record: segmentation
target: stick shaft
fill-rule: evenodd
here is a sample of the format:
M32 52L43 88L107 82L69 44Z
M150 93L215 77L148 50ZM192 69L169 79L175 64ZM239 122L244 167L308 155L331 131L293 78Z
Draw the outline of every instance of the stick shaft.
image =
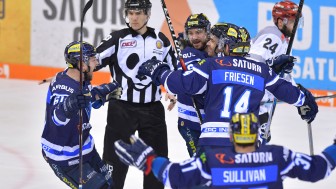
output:
M161 2L163 10L168 26L169 29L175 46L175 48L177 52L179 60L183 70L186 71L187 69L184 61L182 57L182 54L180 46L178 42L178 40L175 34L175 32L172 24L171 19L169 15L168 10L164 1L165 0L161 0ZM196 103L194 97L191 97L193 105L194 109L195 108L197 116L198 116L201 125L203 122L202 116L199 109L196 105Z
M314 155L313 140L312 131L312 127L310 123L307 124L308 128L308 135L309 141L310 155Z
M79 178L79 189L82 189L83 181L83 157L82 153L83 149L83 131L82 127L83 123L83 111L81 108L79 111L79 123L78 127L79 133L79 173L80 171ZM82 66L83 60L83 24L84 18L86 13L92 5L93 4L93 0L89 0L85 5L85 6L82 12L80 30L80 70L79 68L80 74L80 91L84 90L83 89L83 85L84 85L82 73L83 73L83 64Z

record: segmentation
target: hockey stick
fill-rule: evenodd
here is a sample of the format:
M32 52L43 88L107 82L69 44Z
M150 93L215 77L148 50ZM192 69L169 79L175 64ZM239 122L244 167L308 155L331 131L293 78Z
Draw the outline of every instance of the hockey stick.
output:
M79 170L80 174L79 175L79 189L82 189L83 187L83 157L82 153L83 149L83 132L82 128L83 120L83 111L81 108L79 111L79 123L78 127L79 133ZM89 0L85 5L81 16L80 35L80 70L79 68L80 74L80 91L82 91L84 82L82 77L83 69L82 63L83 61L83 23L86 12L89 10L93 3L93 0Z
M314 155L313 141L312 130L311 123L307 123L308 129L308 135L309 141L310 155Z
M173 40L178 56L180 62L183 70L186 71L187 69L184 61L182 57L182 54L180 46L178 42L178 40L175 34L175 32L172 24L171 19L169 15L168 10L164 1L165 0L161 0L161 2L163 10L168 26L169 30L170 30L171 36ZM198 119L199 117L200 124L204 123L203 122L202 116L200 112L200 111L196 105L194 97L191 97L193 105L194 109L195 108Z
M293 27L293 29L291 33L290 38L288 45L287 52L286 50L286 55L289 55L291 51L295 36L297 28L299 21L303 6L304 2L304 0L300 0L299 6L296 14L295 21ZM274 99L271 107L271 111L269 112L269 116L264 137L265 141L267 140L270 128L270 123L271 125L272 120L275 110L277 104L277 100L275 99ZM283 74L282 72L281 74Z

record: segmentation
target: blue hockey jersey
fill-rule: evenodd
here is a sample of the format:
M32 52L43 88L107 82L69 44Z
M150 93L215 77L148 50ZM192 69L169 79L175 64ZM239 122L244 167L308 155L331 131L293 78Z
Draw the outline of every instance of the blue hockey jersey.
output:
M265 64L237 56L226 56L224 57L208 58L201 61L194 65L193 70L185 72L181 71L165 72L160 79L160 83L164 84L165 88L175 94L184 93L191 95L205 93L204 107L205 113L205 117L204 122L201 127L201 134L198 145L201 146L228 146L232 145L229 139L228 129L231 116L235 113L241 113L252 112L256 115L258 115L261 100L266 88L278 99L297 106L302 106L305 99L304 93L290 83L282 79L269 67Z
M177 102L178 112L178 121L179 123L183 122L185 127L187 127L194 130L201 130L199 118L198 119L197 114L192 102L191 95L189 95L183 92L178 94ZM203 51L200 51L194 48L187 46L186 48L182 50L182 56L184 61L187 68L187 70L192 70L194 64L195 64L203 59L207 57L207 53ZM202 115L203 118L204 116L203 102L204 100L203 95L192 96L195 100L196 105ZM178 69L182 71L182 67L180 63L178 65Z
M66 166L74 165L79 163L79 134L78 130L79 120L79 115L77 114L70 119L65 117L65 113L63 108L59 108L59 106L68 96L76 91L79 91L80 83L71 78L67 75L66 71L58 73L49 86L46 102L45 124L41 139L42 149L43 155L47 157L49 161L57 165ZM83 122L82 126L83 130L83 149L82 153L84 162L92 157L94 150L95 152L93 137L89 134L91 127L90 122L91 106L83 110ZM88 81L83 87L91 90L92 86Z
M167 160L163 164L156 164L156 158L152 165L153 170L158 179L163 182L166 187L175 188L191 188L191 186L202 185L211 186L211 188L244 189L262 188L275 189L283 189L282 181L288 177L293 178L297 178L304 181L316 182L329 176L331 172L335 167L335 159L332 158L330 153L326 152L328 148L332 148L335 153L336 145L329 146L322 154L311 156L304 154L294 152L282 146L270 145L265 145L253 152L249 153L236 153L233 148L225 148L209 149L199 157L194 157L190 159L186 160L181 163L172 163ZM156 165L160 165L160 167L155 167ZM162 163L162 159L158 158Z

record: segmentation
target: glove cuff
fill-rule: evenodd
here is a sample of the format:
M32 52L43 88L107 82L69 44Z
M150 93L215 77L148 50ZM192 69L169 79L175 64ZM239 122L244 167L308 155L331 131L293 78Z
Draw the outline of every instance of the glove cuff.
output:
M144 170L145 175L147 175L151 172L152 168L152 163L153 161L156 157L156 155L151 155L147 157L146 161L146 165L145 172Z

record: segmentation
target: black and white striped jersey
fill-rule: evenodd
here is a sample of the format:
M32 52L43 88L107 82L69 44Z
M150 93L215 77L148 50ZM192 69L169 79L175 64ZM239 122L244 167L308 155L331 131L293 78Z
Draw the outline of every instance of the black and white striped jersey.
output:
M113 32L106 38L105 38L97 48L97 52L99 53L99 60L101 64L98 69L109 65L111 76L122 86L123 90L121 100L137 103L145 103L159 101L161 98L161 92L160 87L155 86L152 82L151 78L147 77L143 79L136 78L139 66L148 59L156 59L164 61L170 64L171 68L172 69L176 68L176 58L169 40L163 33L152 28L148 27L147 33L141 35L132 29L128 28Z

